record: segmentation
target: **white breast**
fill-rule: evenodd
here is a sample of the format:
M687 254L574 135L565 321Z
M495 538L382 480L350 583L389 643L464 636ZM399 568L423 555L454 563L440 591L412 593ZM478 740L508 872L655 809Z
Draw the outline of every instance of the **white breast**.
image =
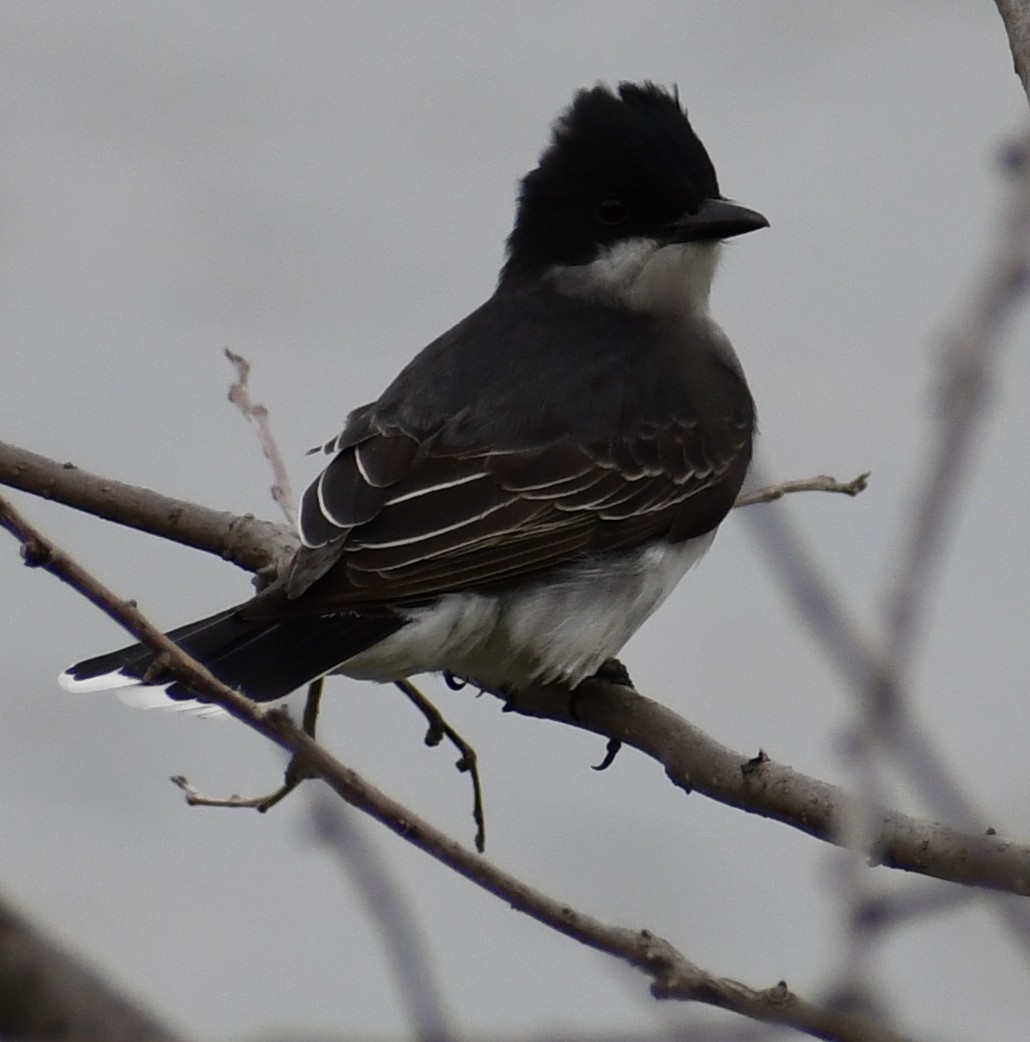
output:
M474 678L490 686L525 686L533 682L563 681L572 685L593 674L606 659L616 655L632 635L663 602L688 569L709 549L715 532L673 546L659 541L617 559L590 560L550 574L547 581L499 594L466 593L446 595L434 606L413 610L410 623L383 642L345 663L338 671L362 679L390 680L423 672L446 670L458 676Z

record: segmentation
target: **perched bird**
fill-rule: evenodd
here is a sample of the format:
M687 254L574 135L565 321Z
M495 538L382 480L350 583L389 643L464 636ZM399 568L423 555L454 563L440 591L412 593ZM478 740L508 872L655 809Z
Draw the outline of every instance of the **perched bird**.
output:
M297 525L303 545L282 577L251 600L168 634L223 681L258 701L273 700L330 671L384 682L434 670L512 691L540 681L575 686L618 652L709 546L741 487L751 456L756 411L737 357L707 308L721 240L768 226L763 215L722 198L710 159L675 95L652 83L581 90L558 120L537 166L521 182L516 216L496 290L484 304L421 351L374 402L351 412L345 430L324 448L333 458L303 496ZM62 677L63 686L76 691L115 688L130 704L195 703L194 693L153 666L155 655L139 644L75 664Z

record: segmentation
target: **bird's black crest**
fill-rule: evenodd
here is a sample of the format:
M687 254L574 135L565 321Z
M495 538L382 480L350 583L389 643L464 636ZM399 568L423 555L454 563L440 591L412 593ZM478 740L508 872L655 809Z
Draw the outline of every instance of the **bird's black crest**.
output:
M669 218L699 200L720 197L716 174L708 154L692 128L676 91L670 92L650 82L639 84L624 82L614 89L602 84L579 92L570 106L553 125L551 140L536 166L522 181L515 226L508 242L507 274L535 274L535 257L556 261L559 244L586 246L594 236L587 221L604 197L631 197L646 219ZM576 264L585 257L571 254L566 261ZM641 207L641 192L647 196Z
M613 92L606 84L580 91L569 108L554 124L551 143L541 157L537 169L526 179L536 181L544 179L541 175L567 174L573 177L591 171L618 173L627 156L642 160L649 157L653 168L677 169L690 175L705 198L719 195L715 170L703 145L694 132L678 98L678 91L670 92L650 82L639 84L623 82Z

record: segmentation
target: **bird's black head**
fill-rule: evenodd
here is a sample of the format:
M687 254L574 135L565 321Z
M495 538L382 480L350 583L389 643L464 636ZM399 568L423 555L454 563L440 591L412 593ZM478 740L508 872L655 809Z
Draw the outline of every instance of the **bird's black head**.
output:
M514 228L508 240L508 258L500 276L502 284L538 278L553 269L589 265L614 245L630 240L650 240L658 244L719 240L766 225L761 215L722 200L713 164L680 105L678 96L648 82L643 84L621 83L615 91L602 84L578 93L569 109L555 122L550 143L535 168L522 181Z

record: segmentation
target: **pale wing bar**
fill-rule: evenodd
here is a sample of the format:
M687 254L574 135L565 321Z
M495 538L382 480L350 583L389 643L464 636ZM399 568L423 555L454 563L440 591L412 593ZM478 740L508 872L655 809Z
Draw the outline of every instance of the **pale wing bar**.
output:
M669 428L620 444L620 451L587 450L565 445L505 453L446 450L433 456L431 440L420 445L403 435L373 435L345 446L306 494L301 524L306 543L311 536L339 546L328 548L347 579L338 591L325 591L333 603L414 597L498 582L560 566L602 547L608 550L665 534L682 505L698 493L718 485L737 458L741 447L733 432L724 429L714 441L697 438L697 432Z

